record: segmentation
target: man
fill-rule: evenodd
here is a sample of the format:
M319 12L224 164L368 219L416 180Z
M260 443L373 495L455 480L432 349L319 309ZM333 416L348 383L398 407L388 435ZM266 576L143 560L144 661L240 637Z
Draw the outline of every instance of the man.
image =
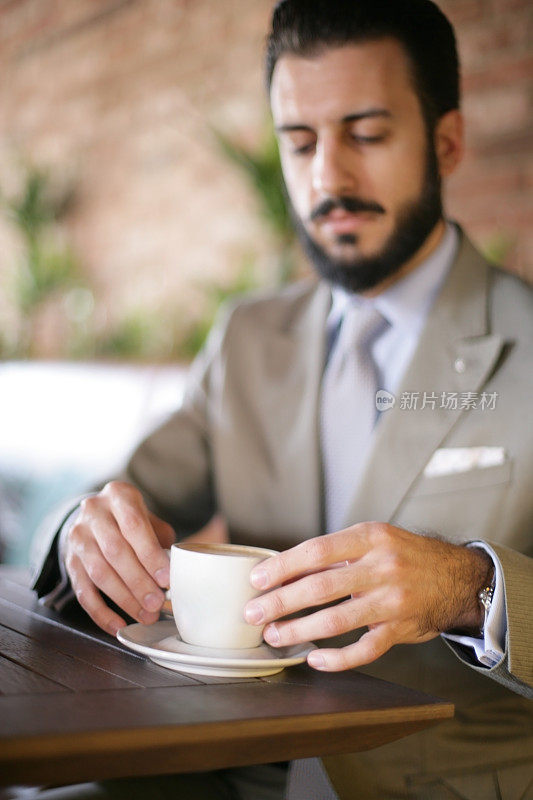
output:
M52 548L35 583L38 591L58 606L73 594L98 625L113 634L126 623L126 614L149 625L157 619L168 577L167 546L176 538L194 533L218 511L234 541L277 547L285 551L255 570L251 581L269 592L246 608L248 622L267 625L264 636L273 647L311 640L321 643L307 658L312 668L333 671L362 666L373 674L450 698L458 708L455 720L369 753L325 759L331 785L316 763L296 765L288 796L358 798L524 798L533 781L531 717L525 698L532 696L531 595L532 441L525 419L532 363L533 320L531 292L515 278L490 267L441 209L441 182L454 172L464 153L456 50L452 28L431 0L283 1L275 8L267 58L267 76L286 185L300 237L321 280L237 305L219 322L192 371L183 407L136 450L123 477L82 502L61 528L58 564ZM271 795L232 784L241 797L283 796L282 782L274 783ZM376 398L394 403L393 408L376 412ZM298 619L279 621L289 613L315 609ZM109 607L109 597L124 615Z

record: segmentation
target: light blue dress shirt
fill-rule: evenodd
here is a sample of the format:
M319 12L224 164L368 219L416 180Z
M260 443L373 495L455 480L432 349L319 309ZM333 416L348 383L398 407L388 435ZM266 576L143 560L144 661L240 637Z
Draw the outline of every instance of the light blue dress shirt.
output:
M373 304L389 324L372 345L371 352L378 374L378 388L394 393L398 389L402 377L413 355L426 320L458 251L459 235L453 223L447 222L443 238L433 253L414 270L375 297L367 298L349 293L338 287L332 288L332 304L327 322L329 353L334 349L342 318L351 305ZM442 634L447 638L471 648L480 664L491 668L503 657L506 628L506 612L501 565L493 549L484 542L473 542L472 546L480 547L488 553L494 563L496 580L493 600L484 626L483 637L477 638L469 636Z

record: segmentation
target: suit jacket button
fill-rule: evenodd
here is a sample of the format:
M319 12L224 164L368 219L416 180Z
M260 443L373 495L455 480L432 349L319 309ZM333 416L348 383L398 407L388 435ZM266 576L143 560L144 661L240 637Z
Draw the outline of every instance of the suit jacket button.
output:
M461 374L465 372L466 368L466 363L464 359L462 358L457 358L454 363L454 368L457 373Z

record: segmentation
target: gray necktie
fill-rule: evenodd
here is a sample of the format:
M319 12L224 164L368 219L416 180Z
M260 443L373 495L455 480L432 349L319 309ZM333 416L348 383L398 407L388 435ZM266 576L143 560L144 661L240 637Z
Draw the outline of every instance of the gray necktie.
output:
M294 760L290 766L285 796L286 800L339 800L338 796L331 784L321 760L316 758Z
M344 316L337 340L330 355L324 375L321 399L321 431L324 471L327 531L339 530L343 525L350 501L358 484L370 446L373 429L377 418L375 395L377 387L377 371L371 355L371 346L389 324L373 306L366 305L350 307ZM317 758L297 759L290 764L286 800L339 800L321 761Z
M321 401L321 431L325 494L326 522L327 533L342 529L351 498L360 479L369 449L373 430L377 417L375 398L377 383L376 367L371 356L371 346L387 324L383 316L371 305L352 305L345 314L337 341L331 354L324 374Z

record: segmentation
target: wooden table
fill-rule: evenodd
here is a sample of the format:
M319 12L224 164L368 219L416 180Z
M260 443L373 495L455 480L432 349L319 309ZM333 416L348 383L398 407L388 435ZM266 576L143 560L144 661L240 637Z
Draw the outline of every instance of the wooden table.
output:
M249 679L193 678L158 666L132 652L82 618L61 616L39 605L34 594L5 568L0 568L0 784L25 784L68 783L116 777L185 772L371 749L452 717L454 707L445 701L352 671L333 674L316 673L304 664L269 678Z

